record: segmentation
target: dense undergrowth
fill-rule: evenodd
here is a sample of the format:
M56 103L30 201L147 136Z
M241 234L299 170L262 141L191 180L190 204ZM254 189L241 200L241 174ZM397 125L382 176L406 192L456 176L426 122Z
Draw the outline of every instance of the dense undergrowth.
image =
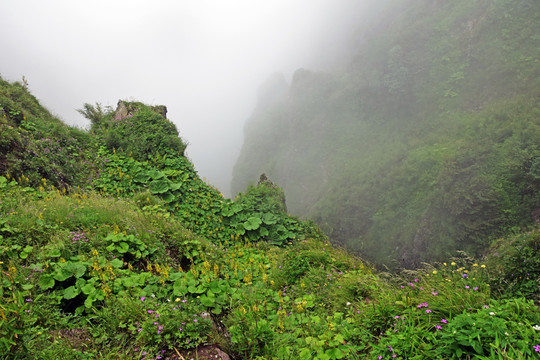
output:
M111 112L93 112L99 115L89 132L67 128L39 107L30 110L34 100L22 85L2 83L1 94L2 139L22 147L4 147L0 184L0 359L168 359L197 358L191 351L208 344L219 347L235 359L510 359L533 358L540 353L540 315L534 301L538 302L540 232L536 229L494 243L491 257L479 261L460 254L444 263L432 263L414 271L392 274L377 271L367 263L330 244L316 226L287 215L283 191L265 178L233 200L223 198L219 191L202 182L177 143L170 149L162 142L149 152L147 145L127 149L110 134L117 120ZM29 158L19 152L34 147L46 137L61 145L78 143L65 159L61 153L42 151ZM128 128L130 119L143 122L142 114L156 115L155 110L137 103L139 112L123 119L122 129ZM54 177L80 168L78 176ZM177 129L165 126L165 133L173 134ZM165 117L154 123L166 123Z

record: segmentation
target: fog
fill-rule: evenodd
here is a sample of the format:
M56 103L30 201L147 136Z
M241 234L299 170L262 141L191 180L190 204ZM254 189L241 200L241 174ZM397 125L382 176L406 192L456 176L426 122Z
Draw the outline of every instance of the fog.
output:
M297 68L304 67L317 70L335 66L351 46L349 37L367 11L365 2L358 0L282 0L264 1L242 0L220 1L144 1L0 0L2 19L0 23L0 74L5 80L20 81L24 75L32 93L54 114L68 124L86 128L89 123L75 110L84 104L97 102L114 107L119 99L140 101L153 105L164 104L168 109L168 118L176 124L182 138L188 143L187 154L201 175L227 195L233 166L243 140L243 126L255 105L257 88L271 74L279 70L289 79Z

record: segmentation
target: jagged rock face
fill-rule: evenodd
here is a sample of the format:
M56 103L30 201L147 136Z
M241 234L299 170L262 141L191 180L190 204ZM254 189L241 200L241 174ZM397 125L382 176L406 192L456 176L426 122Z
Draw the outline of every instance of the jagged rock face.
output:
M121 120L127 118L125 117L132 116L138 109L138 103L132 103L126 102L122 100L118 100L117 108L115 112L114 120ZM158 105L154 106L149 107L157 113L166 118L167 111L167 107L164 105Z
M114 118L118 120L120 120L126 118L128 115L128 110L125 102L121 100L120 100L117 105L117 109L116 109Z

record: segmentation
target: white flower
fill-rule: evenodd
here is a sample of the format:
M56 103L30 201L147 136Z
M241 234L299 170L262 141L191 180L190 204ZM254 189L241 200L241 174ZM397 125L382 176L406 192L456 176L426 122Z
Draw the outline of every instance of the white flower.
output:
M352 303L348 302L347 301L346 306L350 306L351 304Z
M494 312L490 312L489 314L490 316L494 316L496 314Z
M533 325L533 329L537 331L540 331L540 326L539 325L535 325L534 327Z

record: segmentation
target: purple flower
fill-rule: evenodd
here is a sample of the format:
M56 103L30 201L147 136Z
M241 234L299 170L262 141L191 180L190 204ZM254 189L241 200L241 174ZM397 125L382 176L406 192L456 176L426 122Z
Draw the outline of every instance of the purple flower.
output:
M179 331L182 332L184 330L180 327L179 326Z
M536 351L534 352L540 352L540 344L538 345L533 346L534 350Z
M471 288L467 285L464 287L467 289Z
M432 292L433 297L434 296L437 296L439 294L436 292Z
M433 311L429 309L426 309L425 311L426 313L430 313Z
M378 356L377 359L382 359L382 356Z
M199 320L195 319L194 318L193 322L197 322Z
M474 289L474 291L478 291L479 288L478 287L474 287L473 291Z
M147 310L148 315L149 314L152 314L156 312L153 310Z
M448 321L445 319L441 319L441 323L447 324Z
M140 298L141 301L144 301L145 299L144 295L143 297Z
M436 325L436 329L438 330L442 329L442 326L440 325Z
M463 278L467 278L467 274L465 272L462 276Z

